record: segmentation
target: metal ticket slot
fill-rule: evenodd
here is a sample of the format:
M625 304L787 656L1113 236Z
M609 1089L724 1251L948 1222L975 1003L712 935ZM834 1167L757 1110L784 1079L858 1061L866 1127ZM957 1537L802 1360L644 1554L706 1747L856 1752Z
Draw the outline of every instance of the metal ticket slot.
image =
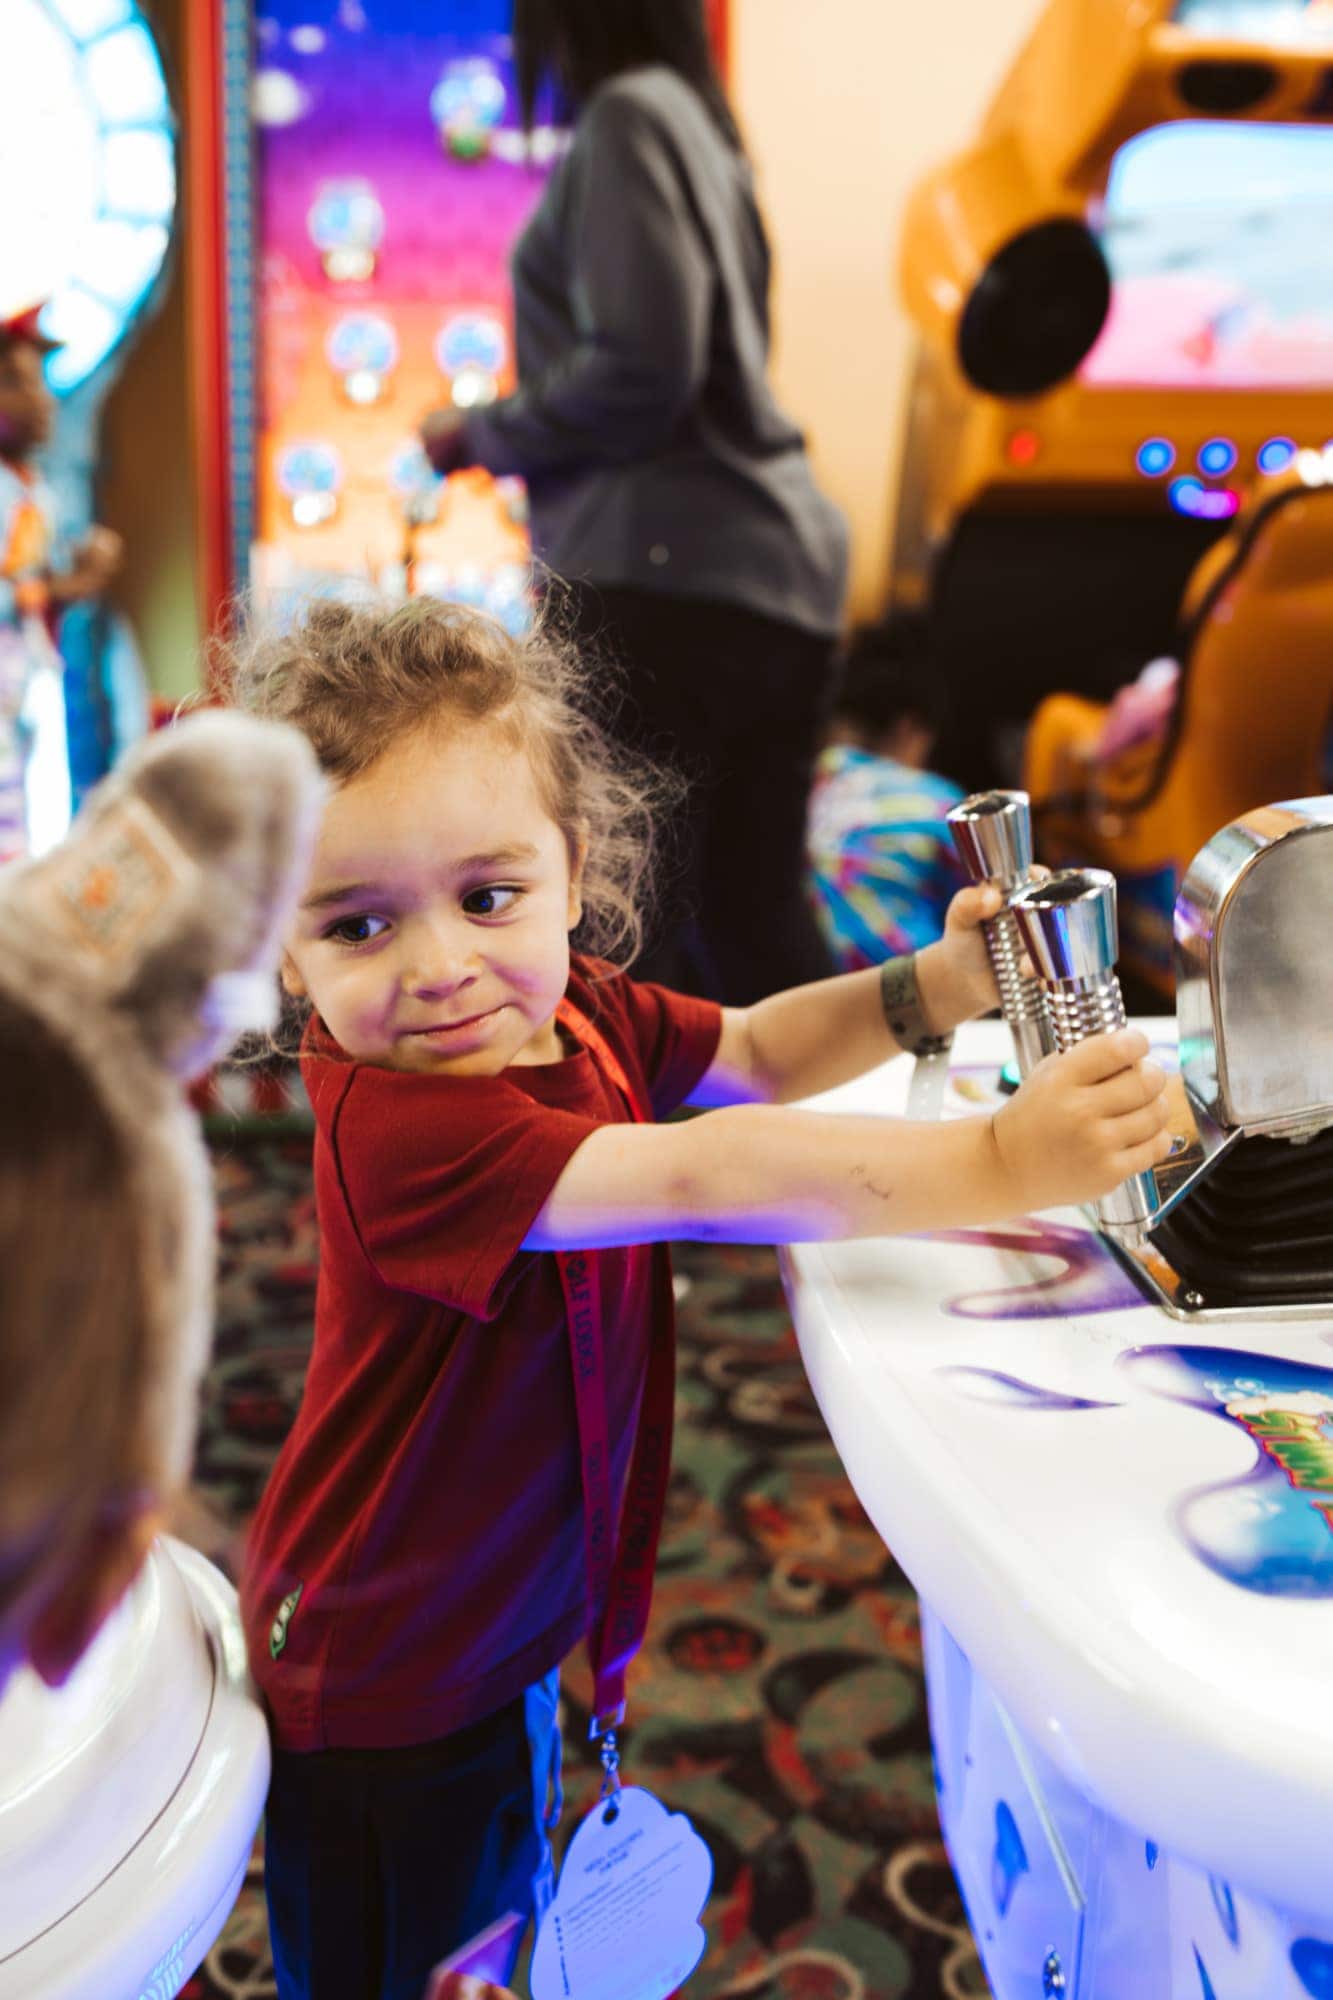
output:
M1325 1317L1333 1308L1333 796L1260 807L1218 832L1191 864L1177 900L1174 919L1180 1073L1170 1084L1175 1152L1154 1172L1155 1196L1138 1235L1108 1228L1106 1239L1168 1313L1186 1319Z

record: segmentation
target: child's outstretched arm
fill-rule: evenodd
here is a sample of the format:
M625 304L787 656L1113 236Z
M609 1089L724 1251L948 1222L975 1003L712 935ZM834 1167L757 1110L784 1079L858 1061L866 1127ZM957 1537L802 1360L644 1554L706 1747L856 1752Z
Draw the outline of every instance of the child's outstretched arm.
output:
M530 1250L571 1249L689 1238L772 1243L865 1237L985 1223L1064 1203L1091 1200L1162 1161L1170 1151L1163 1074L1145 1060L1149 1043L1129 1029L1089 1039L1070 1052L1043 1060L1016 1096L995 1114L924 1125L895 1119L828 1115L761 1105L735 1106L677 1124L608 1126L589 1136L572 1156L525 1241Z
M689 1101L703 1108L742 1103L790 1103L835 1087L887 1061L898 1050L881 1002L881 973L878 968L839 976L777 994L746 1009L725 1009L718 1054ZM985 885L962 890L950 904L943 938L915 954L917 983L929 1032L945 1036L963 1021L998 1006L998 995L980 924L999 910L1002 900L997 890Z

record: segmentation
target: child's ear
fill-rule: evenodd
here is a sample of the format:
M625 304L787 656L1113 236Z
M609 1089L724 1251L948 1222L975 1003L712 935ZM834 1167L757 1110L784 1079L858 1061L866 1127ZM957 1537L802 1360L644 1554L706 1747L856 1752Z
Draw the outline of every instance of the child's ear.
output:
M582 886L588 852L588 839L582 835L573 847L570 870L568 914L567 928L572 932L581 920L583 913Z
M294 959L289 951L284 950L281 961L280 970L281 984L284 992L289 998L297 1000L306 1000L310 998L308 989Z

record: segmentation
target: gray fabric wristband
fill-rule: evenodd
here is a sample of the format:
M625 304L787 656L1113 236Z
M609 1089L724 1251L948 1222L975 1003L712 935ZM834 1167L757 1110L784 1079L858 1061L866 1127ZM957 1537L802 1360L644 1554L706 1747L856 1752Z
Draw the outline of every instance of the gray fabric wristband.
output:
M886 1023L900 1049L917 1056L931 1056L947 1052L952 1046L953 1034L935 1035L927 1027L918 984L915 953L908 953L886 960L880 970L881 1000Z

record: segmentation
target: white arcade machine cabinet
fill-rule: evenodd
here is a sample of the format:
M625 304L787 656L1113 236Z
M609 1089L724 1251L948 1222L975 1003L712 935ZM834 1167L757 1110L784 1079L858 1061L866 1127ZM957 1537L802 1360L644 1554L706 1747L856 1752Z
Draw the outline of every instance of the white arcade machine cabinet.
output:
M174 1540L158 1540L138 1579L62 1689L49 1691L28 1668L19 1671L0 1700L0 2000L171 2000L217 1937L242 1885L267 1790L270 1748L263 1714L250 1689L235 1593L224 1577L197 1552Z
M787 1287L807 1371L856 1493L921 1595L941 1824L995 2000L1322 2000L1333 1996L1333 1145L1333 799L1266 808L1222 831L1193 865L1177 908L1181 1072L1170 1088L1178 1151L1157 1177L1161 1207L1138 1242L1114 1241L1077 1209L911 1239L794 1247L785 1253ZM997 1022L973 1024L957 1038L945 1116L991 1111L1009 1032ZM820 1109L901 1115L912 1065L906 1058L816 1101ZM1176 1022L1146 1023L1167 1067L1176 1064Z

